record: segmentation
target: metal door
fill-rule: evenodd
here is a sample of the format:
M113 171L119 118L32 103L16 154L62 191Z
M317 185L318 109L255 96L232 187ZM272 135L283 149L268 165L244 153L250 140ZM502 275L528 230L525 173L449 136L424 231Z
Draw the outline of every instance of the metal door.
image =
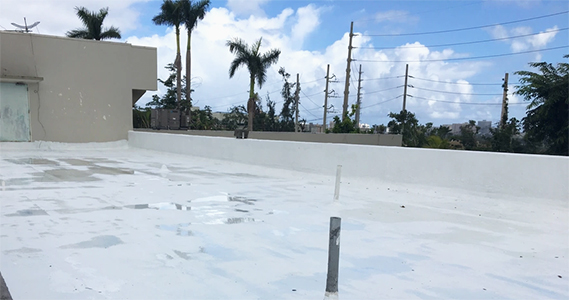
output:
M23 84L0 82L0 141L6 141L15 142L13 141L23 142L30 141L30 122L29 111L28 90L27 85Z

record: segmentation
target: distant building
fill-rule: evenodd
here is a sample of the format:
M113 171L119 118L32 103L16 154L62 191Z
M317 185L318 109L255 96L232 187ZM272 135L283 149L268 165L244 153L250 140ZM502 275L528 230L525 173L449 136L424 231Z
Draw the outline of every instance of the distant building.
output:
M492 126L492 122L490 121L482 120L484 121L479 121L477 122L477 126L480 127L479 132L480 135L490 135L490 129Z

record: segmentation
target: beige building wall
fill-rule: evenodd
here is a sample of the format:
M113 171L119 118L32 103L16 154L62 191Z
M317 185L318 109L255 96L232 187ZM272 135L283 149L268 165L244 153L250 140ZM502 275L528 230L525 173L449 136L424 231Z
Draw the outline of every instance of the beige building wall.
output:
M402 135L382 134L337 134L307 133L281 132L257 131L249 132L248 139L266 140L324 143L336 143L343 144L366 145L391 146L401 146L402 142ZM219 131L197 130L161 130L143 129L137 128L136 131L142 131L160 133L182 134L199 136L222 137L234 138L234 131Z
M30 113L31 141L39 140L63 142L101 142L127 139L128 131L132 129L132 106L147 90L157 90L157 52L155 48L135 46L125 43L75 39L27 33L0 32L0 82L22 82L28 84L28 90Z

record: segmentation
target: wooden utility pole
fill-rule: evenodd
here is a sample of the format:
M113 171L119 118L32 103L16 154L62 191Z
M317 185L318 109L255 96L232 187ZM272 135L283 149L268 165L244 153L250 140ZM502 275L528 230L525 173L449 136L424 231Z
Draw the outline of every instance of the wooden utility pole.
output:
M296 83L295 100L295 132L299 132L298 116L299 114L299 95L300 89L299 78L299 74L297 73Z
M508 97L507 99L508 85L508 73L505 73L503 88L503 97L500 122L500 127L503 127L507 121L508 115L507 117L508 111L507 105Z
M402 114L403 112L403 117L401 133L402 135L404 131L405 120L406 116L406 99L407 95L408 77L408 64L406 64L405 76L404 85L403 103Z
M342 119L343 121L346 117L346 114L348 110L348 106L349 86L350 78L351 60L352 62L351 55L352 48L353 28L353 22L351 22L349 38L348 55L347 61L346 76L345 85L343 106Z
M327 103L328 97L329 76L329 74L330 66L328 63L327 68L326 80L325 91L324 107L323 124L323 131L321 132L325 132L327 127L326 124L326 119L328 107Z
M361 98L361 91L360 93L361 87L361 81L362 81L361 77L362 73L361 68L362 67L360 63L359 68L358 84L357 93L357 105L355 122L357 127L359 128L360 116Z

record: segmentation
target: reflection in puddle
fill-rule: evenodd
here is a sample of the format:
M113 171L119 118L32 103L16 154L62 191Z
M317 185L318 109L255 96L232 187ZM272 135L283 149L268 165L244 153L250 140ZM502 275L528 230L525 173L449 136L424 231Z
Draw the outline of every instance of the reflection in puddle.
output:
M219 218L204 222L204 224L210 225L225 224L237 224L241 223L258 222L263 222L252 218L251 218L231 217L233 218Z
M94 164L91 162L79 159L75 159L72 158L68 159L58 159L70 165L75 166L90 166Z
M183 228L192 224L190 223L185 223L187 224L166 225L157 225L156 228L163 230L175 232L177 234L175 235L184 236L192 236L194 235L192 231L185 228Z
M5 160L15 164L19 164L23 165L24 164L43 165L59 165L59 163L55 161L50 160L41 158L25 158L21 159L7 159Z
M239 202L250 205L252 205L258 200L239 196L228 196L228 201L233 202Z
M167 210L180 210L187 211L191 210L191 207L182 205L181 204L166 202L162 202L164 203L146 204L125 205L126 208L137 209L148 209Z
M93 171L93 173L108 175L121 175L123 174L132 175L134 174L134 170L123 168L116 168L100 166L91 166L90 165L89 170Z
M4 216L31 216L48 215L46 211L39 209L28 209L24 210L20 210L15 213L11 214L7 214Z
M183 259L188 260L192 257L189 256L189 253L176 250L173 250L175 254L179 256L179 257Z
M61 246L60 248L106 248L120 244L124 243L120 238L112 235L103 235L101 236L94 237L89 240L73 244Z

